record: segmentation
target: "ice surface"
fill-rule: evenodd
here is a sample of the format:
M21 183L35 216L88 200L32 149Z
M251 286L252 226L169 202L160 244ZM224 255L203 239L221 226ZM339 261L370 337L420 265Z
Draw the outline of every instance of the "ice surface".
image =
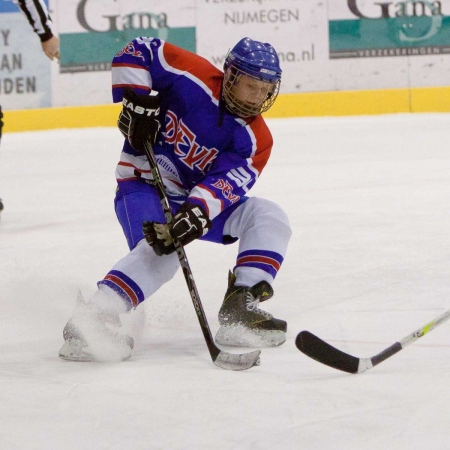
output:
M269 120L276 141L271 160L251 193L279 202L289 215L294 232L289 251L274 286L275 297L263 306L277 317L288 320L287 342L280 347L262 350L261 365L243 372L223 371L211 362L182 273L125 319L137 342L131 360L118 363L69 363L58 358L64 324L74 309L78 288L87 299L95 290L96 284L128 249L114 213L115 167L121 149L122 135L114 128L67 130L5 134L0 151L0 195L6 204L0 223L0 449L5 450L145 449L346 450L450 448L450 329L447 323L367 373L356 376L338 372L305 357L293 345L298 332L306 328L349 354L370 357L450 308L450 114L373 116L369 117ZM218 328L217 314L227 283L227 272L234 264L236 245L225 247L196 241L186 248L213 336Z

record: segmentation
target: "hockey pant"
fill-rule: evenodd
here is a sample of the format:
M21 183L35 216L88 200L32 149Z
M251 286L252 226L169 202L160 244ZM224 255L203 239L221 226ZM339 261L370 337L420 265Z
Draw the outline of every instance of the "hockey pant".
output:
M211 231L201 239L208 241L225 244L229 244L238 240L238 254L234 271L237 278L236 285L251 286L263 280L272 283L284 259L291 234L288 218L282 209L276 204L268 200L256 197L244 197L240 202L214 218ZM142 221L165 222L158 195L155 188L146 184L144 189L125 193L119 190L115 202L117 216L122 227L131 251L114 265L112 269L99 284L99 288L106 293L111 289L120 295L126 301L128 309L136 306L150 296L173 277L180 266L176 252L169 255L157 256L145 240L142 233ZM171 204L175 214L180 205Z

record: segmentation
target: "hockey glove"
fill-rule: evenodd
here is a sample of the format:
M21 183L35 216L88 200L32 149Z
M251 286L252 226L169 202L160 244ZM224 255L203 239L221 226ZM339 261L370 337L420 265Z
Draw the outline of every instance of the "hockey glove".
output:
M147 242L153 249L158 256L164 255L168 255L174 252L175 248L172 237L169 231L169 227L167 224L152 222L145 221L143 224L143 230L144 236Z
M152 222L143 222L143 232L147 241L153 248L157 255L169 254L175 251L172 237L180 241L183 246L204 235L210 230L212 223L201 206L185 202L181 207L179 211L175 216L171 225Z
M159 130L161 126L158 117L160 111L159 106L159 100L158 96L146 96L137 94L129 88L125 88L123 98L123 107L118 120L118 128L136 151L144 154L144 142L149 141L154 144Z

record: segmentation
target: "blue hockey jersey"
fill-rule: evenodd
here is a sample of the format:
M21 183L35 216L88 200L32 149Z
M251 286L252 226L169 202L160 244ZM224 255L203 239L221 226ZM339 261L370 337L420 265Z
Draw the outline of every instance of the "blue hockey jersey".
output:
M268 161L273 143L271 134L261 116L244 120L228 112L221 100L223 73L203 58L159 39L142 37L134 40L115 56L112 63L112 89L114 102L122 101L124 87L131 87L138 94L148 94L153 90L159 92L161 104L161 130L153 149L170 199L178 202L189 201L202 204L211 220L245 195L254 184ZM137 154L126 140L116 172L118 183L145 178L151 179L150 169L145 156Z

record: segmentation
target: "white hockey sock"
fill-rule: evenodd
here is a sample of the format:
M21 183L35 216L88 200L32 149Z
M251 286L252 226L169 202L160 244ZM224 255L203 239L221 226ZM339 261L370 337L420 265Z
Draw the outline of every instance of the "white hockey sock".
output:
M237 267L234 272L236 276L235 286L246 286L251 287L259 282L264 280L272 285L273 281L273 277L268 273L262 270L257 268L247 267Z
M127 313L127 306L124 300L114 291L107 286L101 285L97 291L92 298L91 302L97 305L100 309L105 310L113 310L119 314Z

